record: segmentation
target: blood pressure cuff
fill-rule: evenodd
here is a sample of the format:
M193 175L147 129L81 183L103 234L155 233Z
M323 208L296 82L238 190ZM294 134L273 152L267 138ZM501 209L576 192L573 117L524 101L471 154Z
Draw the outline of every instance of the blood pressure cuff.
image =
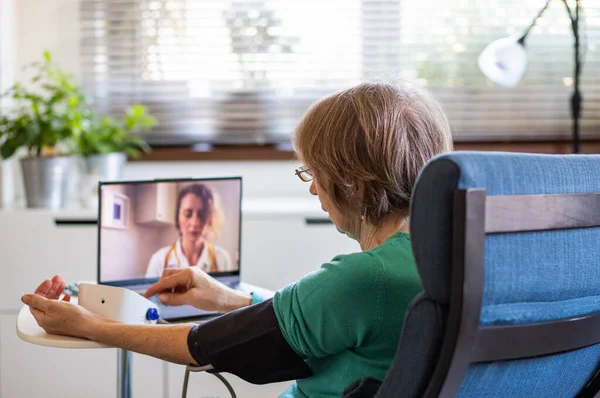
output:
M312 375L312 371L304 361L288 344L281 331L274 311L272 299L268 299L260 303L230 312L192 328L188 336L188 349L200 366L212 365L216 372L226 372L234 374L246 381L255 384L263 384L305 378Z

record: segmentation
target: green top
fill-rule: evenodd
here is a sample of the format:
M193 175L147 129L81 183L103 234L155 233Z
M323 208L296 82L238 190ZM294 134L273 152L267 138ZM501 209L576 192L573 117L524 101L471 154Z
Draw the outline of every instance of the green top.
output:
M345 387L358 378L369 376L383 380L395 354L406 310L412 299L422 290L411 248L409 234L397 233L375 248L369 251L337 256L316 271L275 293L273 305L282 333L292 348L303 358L313 371L313 376L295 381L280 397L286 398L311 397L340 397Z

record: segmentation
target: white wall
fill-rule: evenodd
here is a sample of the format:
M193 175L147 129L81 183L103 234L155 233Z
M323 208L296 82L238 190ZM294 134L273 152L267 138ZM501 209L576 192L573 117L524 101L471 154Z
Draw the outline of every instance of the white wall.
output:
M157 249L164 245L158 243L163 234L160 228L154 228L137 224L132 210L135 206L136 195L134 186L120 185L114 185L108 190L103 191L103 203L108 203L108 193L120 193L130 199L130 206L126 212L128 229L102 228L101 248L103 269L102 280L107 281L126 279L143 278L151 256ZM176 236L175 232L171 230L172 234L167 241L172 242Z
M0 92L2 92L7 88L8 88L14 77L13 75L15 56L15 12L13 0L0 0Z
M79 31L79 0L0 0L0 68L2 72L0 87L2 91L14 83L27 78L28 74L23 71L23 67L32 62L41 60L44 51L48 49L52 53L55 60L79 82L81 78ZM0 206L23 201L23 189L18 161L13 159L2 162L0 188Z
M14 78L15 43L15 21L14 0L0 0L0 92L4 92L10 85ZM3 168L0 163L0 208L7 201L4 196L12 194L12 192L7 192L3 187L3 180L12 178L12 176L10 168ZM5 100L0 100L0 110L5 104Z
M15 4L16 37L15 60L14 64L16 80L24 77L20 67L26 64L41 59L44 49L52 52L56 61L60 64L78 80L81 78L79 31L79 0L12 0Z

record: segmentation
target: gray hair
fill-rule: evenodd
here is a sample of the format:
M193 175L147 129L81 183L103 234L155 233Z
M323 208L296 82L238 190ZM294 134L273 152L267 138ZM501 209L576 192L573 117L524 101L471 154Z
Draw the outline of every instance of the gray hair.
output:
M300 121L295 130L293 140L297 156L309 168L330 196L334 205L344 214L361 214L370 224L378 224L387 215L408 209L414 183L420 170L430 158L438 154L453 150L452 135L448 119L440 103L429 91L416 85L407 83L391 83L374 81L364 83L332 94L313 104ZM359 194L359 182L365 189Z

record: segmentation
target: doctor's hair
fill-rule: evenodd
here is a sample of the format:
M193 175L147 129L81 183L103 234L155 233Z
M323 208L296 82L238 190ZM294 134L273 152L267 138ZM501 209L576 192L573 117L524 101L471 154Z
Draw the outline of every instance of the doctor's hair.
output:
M201 217L208 225L206 237L213 237L217 235L222 225L224 218L218 194L205 185L200 183L193 183L184 187L179 190L176 204L175 215L175 228L180 232L179 215L183 198L188 194L192 194L201 199L203 203L203 208Z

